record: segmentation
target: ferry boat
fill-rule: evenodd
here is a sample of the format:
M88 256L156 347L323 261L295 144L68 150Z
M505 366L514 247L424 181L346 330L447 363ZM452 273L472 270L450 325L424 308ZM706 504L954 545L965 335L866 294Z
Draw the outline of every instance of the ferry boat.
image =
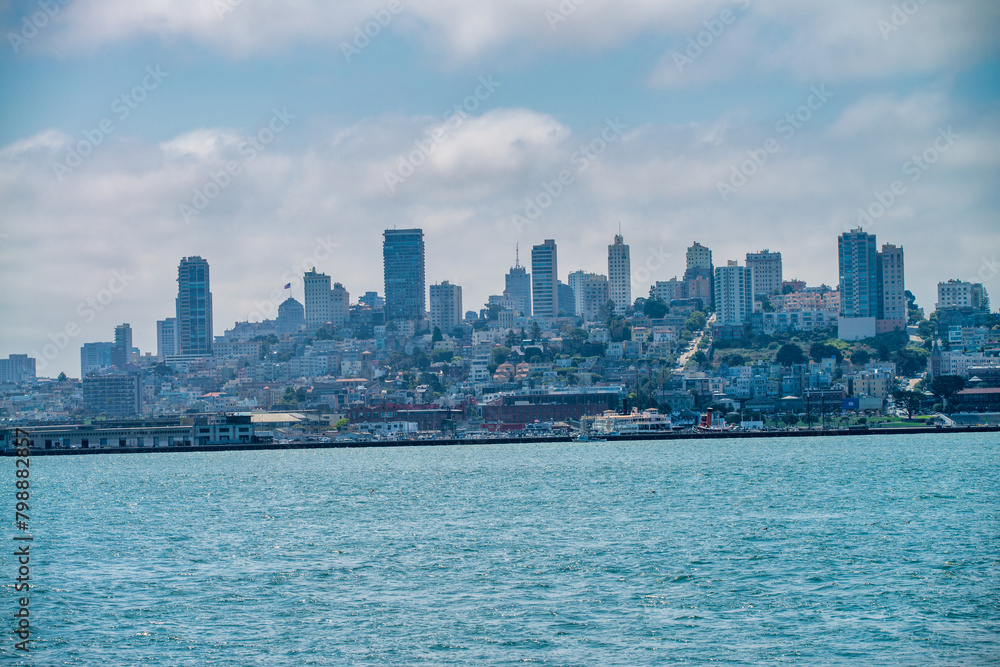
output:
M637 408L633 408L630 414L626 415L617 414L613 411L606 411L601 416L594 419L593 426L593 433L600 435L632 435L669 432L671 428L671 423L668 416L660 413L657 409L649 409L639 412Z

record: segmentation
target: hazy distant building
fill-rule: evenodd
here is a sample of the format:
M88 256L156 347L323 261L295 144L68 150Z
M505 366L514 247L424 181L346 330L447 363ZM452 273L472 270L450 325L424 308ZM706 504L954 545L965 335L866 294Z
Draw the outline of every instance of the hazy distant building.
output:
M419 320L424 318L426 309L425 290L425 249L422 229L384 230L383 250L386 320Z
M304 307L300 302L290 297L279 305L276 323L276 331L278 335L287 335L295 333L305 328L306 324Z
M142 415L142 385L140 375L132 372L108 375L91 375L83 378L83 409L90 416L102 415L110 417L133 417Z
M723 326L734 326L743 325L748 322L753 311L754 293L751 268L739 266L737 260L730 260L726 266L715 267L715 290L717 323Z
M178 296L176 300L176 313L179 353L185 355L196 355L211 356L213 351L212 298L210 286L209 263L198 255L181 259L178 271Z
M10 354L7 359L0 359L0 383L10 383L33 382L36 378L36 359L30 357L26 354Z
M113 364L115 347L115 343L111 342L93 342L89 343L84 343L81 347L81 378L85 377L90 373L104 370L110 368Z
M573 288L567 284L557 281L557 295L558 303L557 314L561 316L571 316L575 314L575 294Z
M450 284L447 280L439 284L430 285L430 322L432 327L437 326L444 333L450 332L462 324L462 290L461 286Z
M672 301L686 298L686 294L683 281L679 280L675 277L668 281L657 281L653 287L653 292L655 296L669 306Z
M714 273L711 250L697 242L687 249L686 256L686 268L683 280L684 286L685 298L701 300L704 308L711 310L714 306L714 291L713 287Z
M982 283L976 283L964 282L956 279L952 279L945 282L938 283L936 310L952 308L969 308L989 313L990 304L988 295Z
M515 266L511 268L505 278L505 291L516 300L516 309L522 316L530 317L532 313L532 305L531 276L527 273L526 268L519 264L519 256L516 254Z
M162 358L167 355L175 355L179 354L177 327L177 322L176 318L165 318L167 319L157 321L157 355Z
M767 248L761 251L746 254L746 267L752 271L754 292L756 296L770 296L780 292L782 287L782 260L780 252L770 252Z
M306 328L310 331L314 331L326 323L331 321L331 281L330 276L316 271L314 266L310 271L304 273L303 277L304 291L304 313Z
M879 291L879 296L876 327L876 334L896 330L905 330L908 319L908 305L905 297L903 248L890 244L884 244L877 256L877 276Z
M557 249L554 239L546 239L543 244L532 246L532 285L533 315L540 317L555 317L558 313Z
M600 317L599 311L610 299L610 288L607 276L583 271L577 271L569 274L568 284L574 289L575 305L575 314L583 317L585 321L598 321Z
M349 293L343 285L338 282L333 285L329 294L330 302L330 317L329 321L335 326L342 326L348 322L350 315L350 300Z
M118 368L124 370L126 365L132 361L132 332L130 324L124 323L115 327L115 337L112 364Z
M623 243L623 236L619 234L614 237L614 243L608 246L608 278L610 290L610 299L615 302L615 314L624 314L626 308L632 304L631 291L630 246Z

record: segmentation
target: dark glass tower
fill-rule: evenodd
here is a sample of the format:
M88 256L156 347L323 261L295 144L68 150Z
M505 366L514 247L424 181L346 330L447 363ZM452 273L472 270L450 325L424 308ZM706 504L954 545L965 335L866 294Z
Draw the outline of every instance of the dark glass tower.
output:
M181 259L178 271L178 296L176 302L176 314L179 354L198 355L211 356L213 349L212 302L209 278L209 266L207 261L198 256L193 256Z
M385 310L386 320L417 320L424 318L426 308L425 285L425 255L422 229L385 230L383 249L385 289Z

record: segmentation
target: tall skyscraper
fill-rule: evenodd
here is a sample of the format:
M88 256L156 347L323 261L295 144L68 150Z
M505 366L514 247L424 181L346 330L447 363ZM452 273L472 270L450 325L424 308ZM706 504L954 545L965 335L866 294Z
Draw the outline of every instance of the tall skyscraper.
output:
M349 293L343 285L338 282L333 285L330 292L330 321L336 326L341 326L347 323L350 315L350 302Z
M609 282L607 277L603 275L581 271L569 273L568 283L574 291L576 315L582 316L585 321L597 321L599 317L599 310L610 300Z
M439 284L434 284L430 286L429 294L430 298L430 324L439 328L444 334L452 331L462 323L462 290L461 286L451 284L446 280Z
M843 233L839 238L839 262L841 318L863 318L876 317L879 298L878 292L876 239L874 235L868 234L859 228Z
M770 252L767 248L759 252L746 254L746 267L752 270L753 284L755 296L771 296L780 291L782 286L782 260L780 252Z
M530 317L532 313L531 300L531 276L527 273L526 268L519 264L519 255L516 248L516 257L515 266L511 268L505 278L505 285L506 291L510 296L514 298L517 305L516 309L522 316Z
M718 324L724 326L737 326L747 323L753 311L754 292L751 268L739 266L737 260L729 260L726 266L715 267L715 293Z
M532 246L532 281L533 311L535 316L542 317L556 317L558 312L557 248L554 239L546 239L543 244Z
M176 315L178 334L178 346L180 354L211 356L213 351L212 300L208 262L199 256L184 257L180 263L178 273L178 296L176 300Z
M167 319L157 321L157 353L161 358L167 355L174 355L179 354L177 328L177 322L176 318L165 318Z
M416 320L423 319L426 310L425 283L425 254L423 234L421 229L384 230L383 252L386 312L386 320Z
M855 340L905 328L908 317L908 311L905 296L903 248L886 243L880 252L876 252L876 237L858 228L840 235L838 240L841 308L838 330L839 337L846 340Z
M614 237L614 243L608 246L608 275L611 297L615 304L615 314L624 314L626 308L632 304L631 294L630 247L623 242L623 236L619 234Z
M908 308L905 296L904 277L904 265L903 248L890 244L884 244L877 256L877 275L879 287L879 298L876 328L877 333L901 329L905 329L908 318Z
M331 321L331 280L329 276L318 272L314 267L309 271L304 273L303 277L304 289L304 311L306 327L308 331L315 331L326 323Z
M575 314L575 294L573 288L566 284L558 280L557 287L557 298L558 302L557 313L560 316L571 316Z
M112 363L120 369L124 369L126 364L131 362L132 348L132 331L129 323L124 323L115 327L115 335L113 357Z

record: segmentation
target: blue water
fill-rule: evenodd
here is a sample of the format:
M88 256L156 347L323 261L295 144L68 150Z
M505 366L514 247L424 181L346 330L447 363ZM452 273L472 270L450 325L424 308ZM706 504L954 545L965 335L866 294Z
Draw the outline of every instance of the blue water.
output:
M51 457L32 460L32 658L18 661L9 633L0 649L7 662L41 665L471 665L523 663L553 665L754 664L983 665L1000 663L1000 436L934 435L916 436L524 445ZM2 549L0 568L5 618L14 613L12 549ZM3 501L13 515L12 483L3 480Z

